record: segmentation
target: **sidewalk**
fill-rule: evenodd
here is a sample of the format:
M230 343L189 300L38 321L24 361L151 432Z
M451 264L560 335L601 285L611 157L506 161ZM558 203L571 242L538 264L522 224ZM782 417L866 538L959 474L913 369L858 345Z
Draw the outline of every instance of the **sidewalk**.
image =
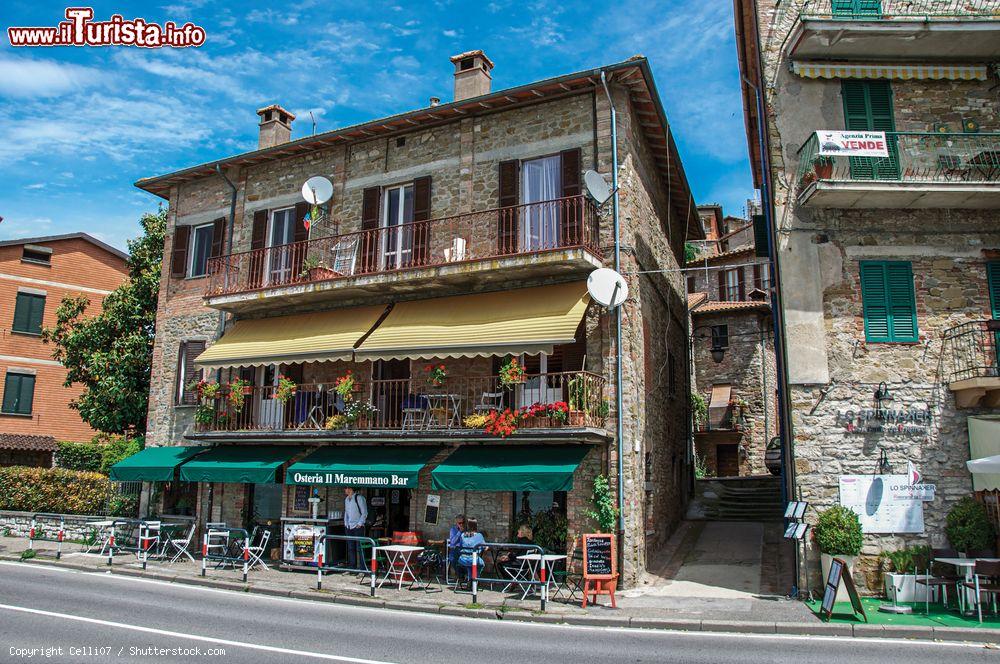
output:
M805 603L780 598L743 593L732 597L689 596L681 597L634 589L621 592L616 611L607 606L607 597L601 598L602 605L581 609L579 595L572 603L564 596L549 600L545 612L541 612L538 599L525 600L482 587L475 605L470 593L432 586L432 592L396 588L389 580L371 598L369 594L369 577L343 574L324 574L322 590L316 590L316 572L252 571L245 585L240 570L209 568L206 577L201 577L201 563L180 562L170 565L151 560L145 572L133 554L119 554L109 569L106 557L81 553L79 544L64 543L61 560L55 561L55 543L35 542L36 556L26 562L34 564L51 564L82 571L139 576L164 581L317 601L482 618L600 626L666 629L691 631L852 636L875 636L988 642L1000 642L1000 629L969 629L934 626L870 625L820 621ZM0 537L0 560L20 560L27 543L24 538Z

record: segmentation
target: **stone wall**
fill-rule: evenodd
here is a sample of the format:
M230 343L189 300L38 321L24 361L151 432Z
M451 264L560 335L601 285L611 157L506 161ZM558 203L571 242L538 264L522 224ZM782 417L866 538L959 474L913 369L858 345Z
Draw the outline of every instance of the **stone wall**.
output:
M31 525L33 513L29 512L9 511L0 511L0 533L5 533L9 530L10 536L27 538ZM89 537L93 529L85 524L89 522L106 519L106 516L84 515L64 515L64 541L79 541ZM55 540L59 526L59 520L47 517L38 520L36 526L36 537Z

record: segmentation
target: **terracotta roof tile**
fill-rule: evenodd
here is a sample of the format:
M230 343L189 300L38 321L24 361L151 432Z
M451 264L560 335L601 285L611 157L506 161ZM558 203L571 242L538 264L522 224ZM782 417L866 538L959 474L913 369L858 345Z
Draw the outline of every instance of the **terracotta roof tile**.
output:
M50 451L56 451L58 447L54 437L45 435L15 434L4 433L0 435L0 449L23 450Z
M713 265L725 259L745 254L754 254L754 248L751 244L728 251L705 258L699 258L692 261L688 261L685 265L695 267L702 266L706 264Z
M755 310L769 312L771 309L769 302L759 301L741 301L735 302L709 301L695 307L691 310L691 314L697 314L712 313L730 311L746 311Z
M704 292L696 292L694 293L689 293L687 296L687 301L689 310L696 307L707 299L708 295Z

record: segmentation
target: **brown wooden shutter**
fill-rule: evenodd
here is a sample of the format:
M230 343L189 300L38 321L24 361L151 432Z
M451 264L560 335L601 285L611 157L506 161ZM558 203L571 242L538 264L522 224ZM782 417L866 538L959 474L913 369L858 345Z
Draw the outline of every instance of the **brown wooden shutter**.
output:
M582 243L582 199L578 198L581 192L580 173L581 150L578 148L560 152L561 163L562 197L570 200L564 200L561 205L560 216L560 246L574 246Z
M726 278L724 270L719 270L717 273L718 278L719 296L719 301L727 301Z
M294 244L290 249L291 254L289 258L292 268L292 280L296 279L302 271L302 266L308 250L308 245L304 243L309 239L309 230L305 227L304 219L311 206L305 202L295 204L293 225L294 223L293 240Z
M763 286L761 266L758 262L753 265L753 273L754 287L759 290L763 290Z
M359 271L363 273L375 271L378 265L377 252L379 241L378 233L381 192L380 187L364 188L363 195L361 227L362 231L369 231L362 234L360 243L361 255L361 263Z
M500 209L498 214L497 251L498 255L505 255L517 253L519 244L518 239L519 223L518 225L519 210L516 206L519 202L519 176L520 164L516 159L499 163L499 198L498 205Z
M431 176L427 176L414 179L413 232L413 249L411 263L415 265L427 265L430 261L430 247L431 191Z
M251 235L251 252L248 256L248 263L249 283L251 288L257 288L263 285L263 277L266 260L265 252L268 221L268 210L258 210L254 212Z
M182 340L179 345L176 365L175 368L175 378L174 401L175 405L180 405L183 401L183 392L181 388L182 375L187 342Z
M746 301L746 285L744 276L745 272L742 267L737 269L737 279L738 285L739 301Z
M210 257L215 258L222 255L224 246L225 225L226 219L224 218L219 218L213 221L213 237Z
M191 226L183 225L175 227L171 257L171 276L177 278L182 278L186 277L188 250L190 239Z
M194 360L205 351L206 341L186 341L181 344L179 352L179 366L183 366L183 375L178 371L178 382L183 377L184 384L178 386L178 393L182 395L181 403L187 405L197 404L197 393L193 390L189 390L188 386L194 381L200 380L203 372L195 365Z

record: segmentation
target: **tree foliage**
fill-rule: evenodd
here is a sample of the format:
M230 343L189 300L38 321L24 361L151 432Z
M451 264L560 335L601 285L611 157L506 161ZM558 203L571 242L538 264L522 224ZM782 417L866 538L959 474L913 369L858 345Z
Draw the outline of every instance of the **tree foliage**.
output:
M65 297L58 308L56 325L43 331L43 340L54 345L53 357L67 368L66 388L77 383L85 388L82 395L70 405L80 412L81 418L97 430L112 433L122 433L133 427L140 433L145 431L156 311L162 261L166 211L162 210L155 214L145 213L140 220L143 231L141 238L129 241L128 279L105 298L102 311L94 316L86 316L91 303L86 296Z

